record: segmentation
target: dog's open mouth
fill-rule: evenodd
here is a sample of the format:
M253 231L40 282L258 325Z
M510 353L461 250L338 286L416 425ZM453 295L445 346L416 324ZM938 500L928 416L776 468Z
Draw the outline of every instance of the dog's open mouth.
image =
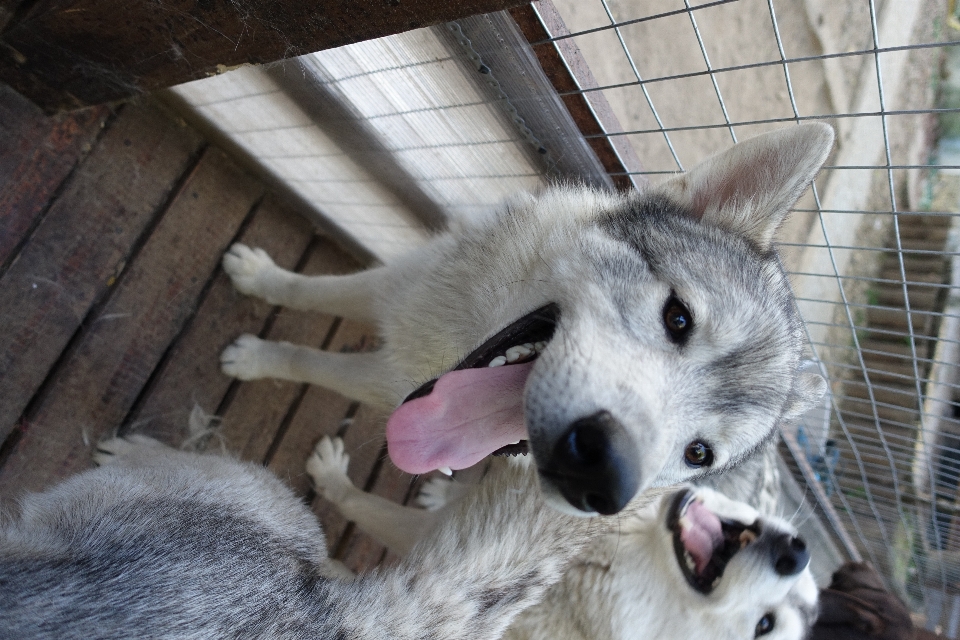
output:
M756 540L760 533L758 523L743 523L722 519L712 512L698 499L694 491L683 491L676 496L668 513L667 525L673 534L673 544L677 562L685 578L694 589L703 594L710 594L720 582L727 564L741 550Z
M462 469L470 466L492 453L520 453L525 451L526 429L523 412L523 390L534 361L552 337L559 315L558 305L550 304L521 317L475 349L454 368L411 393L389 418L387 425L387 439L390 458L399 468L410 473L423 473L440 468Z

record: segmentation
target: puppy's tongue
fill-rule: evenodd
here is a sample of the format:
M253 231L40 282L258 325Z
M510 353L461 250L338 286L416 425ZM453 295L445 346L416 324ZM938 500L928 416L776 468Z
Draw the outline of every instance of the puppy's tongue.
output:
M697 574L702 574L712 557L714 550L723 544L723 535L720 519L696 499L688 507L680 522L681 530L681 542L694 560Z
M388 419L386 430L389 455L396 466L407 473L424 473L443 467L454 469L467 468L503 446L527 437L522 404L524 385L534 363L451 371L440 377L428 395L403 403Z

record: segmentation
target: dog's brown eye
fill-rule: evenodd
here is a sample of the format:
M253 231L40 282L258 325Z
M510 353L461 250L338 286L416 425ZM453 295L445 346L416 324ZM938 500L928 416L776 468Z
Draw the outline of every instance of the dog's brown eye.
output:
M672 294L664 306L663 315L664 324L672 341L678 343L683 341L693 326L693 319L688 309Z
M759 637L768 634L774 629L775 623L775 619L774 615L768 613L760 619L756 626L755 633L755 637Z
M714 458L713 453L709 446L700 441L695 441L686 446L684 455L686 464L692 468L708 467L713 464Z

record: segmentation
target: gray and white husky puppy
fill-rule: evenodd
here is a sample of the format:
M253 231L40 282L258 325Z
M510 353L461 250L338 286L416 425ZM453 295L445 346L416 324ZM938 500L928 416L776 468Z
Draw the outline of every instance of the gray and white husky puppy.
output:
M415 550L402 565L356 578L344 577L346 568L327 557L324 537L315 515L281 482L261 466L224 457L176 451L146 437L136 436L100 443L96 460L103 466L76 476L47 491L23 498L20 515L0 528L0 637L23 639L177 638L406 639L497 639L521 610L538 601L599 527L598 521L568 516L543 506L533 471L518 462L505 462L456 509L458 515L439 525L424 541L424 553Z
M631 503L573 562L562 580L549 590L543 601L522 613L504 635L505 640L687 640L698 637L726 640L803 640L816 620L818 591L809 567L809 552L794 528L781 518L761 515L753 508L709 488L686 486L665 492L645 504ZM354 487L346 473L348 459L339 440L324 439L318 444L307 466L318 489L349 519L401 555L407 554L419 538L447 519L460 516L449 511L469 486L444 478L434 478L424 485L420 499L431 511L397 505Z
M290 308L313 309L377 323L384 346L373 353L340 354L244 335L221 354L223 372L242 379L273 377L318 384L365 402L396 408L386 425L390 457L404 471L420 473L439 468L464 469L498 449L526 438L537 463L541 484L555 508L614 514L644 488L670 485L735 467L771 437L777 424L799 415L819 399L826 385L818 374L798 372L803 335L785 274L772 245L775 231L831 152L833 129L822 123L785 128L745 141L658 185L627 195L574 186L551 187L538 197L519 197L497 213L443 234L397 262L346 276L303 276L278 268L263 251L236 244L224 256L223 265L238 290Z

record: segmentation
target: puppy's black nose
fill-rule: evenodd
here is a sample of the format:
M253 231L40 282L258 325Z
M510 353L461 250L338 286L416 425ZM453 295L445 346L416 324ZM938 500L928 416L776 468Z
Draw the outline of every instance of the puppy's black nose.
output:
M580 510L608 515L620 512L636 493L640 482L639 458L636 446L626 429L607 411L601 411L590 416L576 420L555 445L552 458L548 466L553 480L569 503Z
M786 533L777 537L771 547L773 563L776 573L784 577L795 575L805 569L809 562L810 556L804 540L798 536L794 537Z

